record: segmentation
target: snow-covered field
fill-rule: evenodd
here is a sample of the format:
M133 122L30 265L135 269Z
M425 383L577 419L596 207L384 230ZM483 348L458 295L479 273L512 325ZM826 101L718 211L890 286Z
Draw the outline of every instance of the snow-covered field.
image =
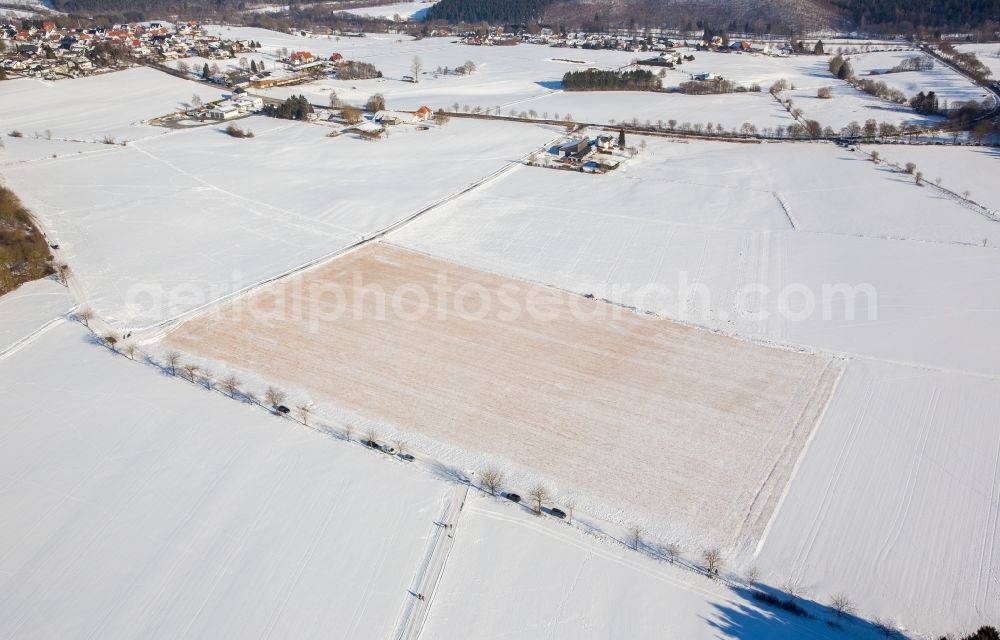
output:
M927 117L918 115L906 105L900 105L868 94L847 84L832 79L822 86L830 86L832 98L826 99L817 98L817 88L797 89L783 92L782 97L793 99L794 108L802 110L804 118L816 120L825 127L829 126L839 133L844 127L853 122L863 125L867 120L872 119L879 123L885 122L898 126L905 124L926 126L942 121L942 117L937 116Z
M515 159L556 136L552 130L541 126L511 127L502 123L460 121L422 132L408 126L396 127L386 141L366 142L349 135L328 139L328 127L257 117L240 122L257 136L243 141L222 134L221 125L183 130L108 149L105 153L13 165L4 169L7 182L34 211L52 237L60 243L93 309L109 321L135 328L158 322L343 248L502 169Z
M399 18L405 20L423 20L429 9L435 2L430 2L406 2L358 8L347 9L345 13L376 18L393 19Z
M255 373L337 408L336 423L373 424L451 456L454 464L477 469L485 452L556 485L562 495L580 495L581 506L607 517L633 517L686 544L703 538L728 547L754 547L769 520L793 466L840 374L839 364L825 358L767 348L618 309L609 305L489 275L384 244L360 248L324 266L267 287L249 297L181 325L168 336L164 345L207 360L213 369L224 367Z
M0 297L0 356L42 327L66 314L74 304L65 287L52 279L47 278L24 284L13 292Z
M435 458L472 470L494 460L522 495L536 478L598 528L644 523L654 543L682 542L690 562L712 541L726 546L728 569L757 563L771 586L790 585L820 602L845 591L865 617L885 616L920 634L958 633L1000 619L1000 492L998 483L1000 390L1000 223L960 194L997 211L997 154L988 148L867 144L893 163L913 162L934 187L827 143L744 144L627 137L639 153L605 176L527 166L519 162L564 135L561 127L454 118L446 127L393 127L387 140L368 142L325 125L254 117L238 121L256 137L236 140L215 125L167 130L142 122L222 93L145 68L79 80L5 82L0 96L1 178L30 206L73 270L69 290L50 279L28 284L0 300L0 508L13 515L0 524L0 637L396 637L401 620L430 607L424 637L839 637L870 630L776 616L737 592L509 504L474 497L451 539L433 522L460 502ZM469 47L444 39L302 37L256 29L214 27L221 36L259 40L270 68L280 47L371 62L385 73L383 80L317 82L269 91L276 98L299 92L324 105L331 90L353 104L381 91L392 109L485 107L580 121L785 126L792 120L766 90L779 77L805 116L837 129L853 121L921 122L910 109L868 96L829 76L823 55L782 58L702 53L666 77L669 85L704 70L765 91L721 96L561 92L558 80L570 68L619 67L644 54L541 47ZM180 345L221 375L230 366L257 392L273 382L289 391L289 407L310 398L323 421L406 438L419 458L410 468L112 354L64 316L81 304L120 328L152 327L136 336L153 353ZM430 307L407 296L441 276L486 289L504 306L512 292L572 290L559 309L616 310L611 319L412 321L355 322L308 305L338 283L357 294L366 275L394 292L403 312ZM931 73L876 75L909 93L932 89L953 102L976 88L939 65ZM430 558L445 569L439 588L424 605L408 593ZM912 52L853 54L856 72L888 68ZM449 563L427 550L442 537L455 543ZM370 247L339 253L399 222L406 222ZM434 73L469 60L478 68L468 77ZM243 318L196 314L203 308L249 310ZM420 83L402 82L417 55L423 62ZM658 319L602 303L601 298L663 316ZM163 341L163 320L187 318ZM973 48L992 66L996 44ZM287 308L271 293L291 288ZM832 100L815 97L821 86L833 86ZM246 290L231 306L211 304Z
M909 362L999 374L1000 346L989 328L1000 320L1000 291L982 284L999 263L1000 225L976 212L832 145L728 145L717 143L676 144L657 140L615 174L592 176L522 166L496 182L445 205L390 236L392 242L492 271L608 298L671 317L754 338ZM833 294L844 284L857 303L848 309L845 297ZM953 331L960 317L964 331ZM792 313L781 313L783 301Z
M992 147L936 146L912 145L864 145L865 151L877 151L886 161L903 166L910 162L916 164L918 170L923 172L927 180L933 183L940 177L940 186L960 195L968 191L971 199L1000 214L1000 190L994 186L1000 162L1000 149Z
M956 49L964 53L968 52L975 53L978 59L992 71L992 79L995 81L1000 80L1000 42L992 43L968 44L962 44L956 45Z
M86 329L65 322L0 363L0 401L5 409L0 433L0 507L6 513L0 531L0 635L6 638L90 638L264 637L270 634L299 638L390 638L442 511L448 485L389 458L366 455L354 447L176 379L92 344Z
M856 75L860 78L868 77L877 81L884 81L889 87L899 89L909 98L921 91L925 93L933 90L944 107L944 100L950 103L965 102L970 100L981 101L992 95L971 81L945 65L921 52L912 51L902 52L878 52L848 56ZM886 73L910 57L919 57L929 59L933 65L933 69L926 71L914 71L891 73ZM878 75L869 75L874 71Z
M52 138L100 142L108 135L118 142L141 139L166 133L165 129L142 124L144 120L178 111L197 92L205 101L219 99L223 93L205 86L180 79L149 68L141 67L120 72L103 74L79 79L51 82L33 79L18 79L5 82L0 97L0 111L4 136L11 130L18 130L28 137L50 131Z
M829 627L825 618L807 620L761 608L756 602L705 578L631 553L618 546L570 530L563 523L523 515L524 509L481 496L471 500L462 516L454 549L424 631L428 638L496 639L500 637L608 640L619 639L648 640L664 638L770 640L813 638L874 637L872 628L845 620L843 631Z
M767 579L778 585L789 579L808 591L844 592L865 605L865 613L894 619L909 628L938 636L958 628L971 628L1000 618L1000 497L1000 440L996 430L1000 404L1000 381L995 377L984 377L858 360L851 362L822 424L812 442L759 556Z

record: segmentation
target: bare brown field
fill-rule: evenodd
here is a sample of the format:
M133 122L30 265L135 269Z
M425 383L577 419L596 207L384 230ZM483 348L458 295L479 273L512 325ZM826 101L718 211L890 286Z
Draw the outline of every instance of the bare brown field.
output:
M474 270L386 244L365 247L182 325L165 339L168 346L247 371L402 432L417 433L464 450L502 457L554 480L563 492L587 497L588 503L607 512L641 513L672 531L696 531L722 544L752 544L762 533L809 434L826 404L840 369L828 358L762 346L623 310L600 302ZM379 315L378 289L385 292L386 314ZM482 299L493 300L492 309L477 314ZM525 312L532 303L545 314ZM454 311L464 302L468 314Z

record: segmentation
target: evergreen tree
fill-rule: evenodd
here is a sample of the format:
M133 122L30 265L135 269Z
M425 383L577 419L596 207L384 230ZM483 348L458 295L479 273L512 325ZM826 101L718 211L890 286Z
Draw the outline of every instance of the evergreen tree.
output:
M619 130L618 145L619 149L625 149L626 144L625 135L624 129L623 128Z
M203 79L209 79L211 76L210 70L208 65L207 62L203 65L202 74Z

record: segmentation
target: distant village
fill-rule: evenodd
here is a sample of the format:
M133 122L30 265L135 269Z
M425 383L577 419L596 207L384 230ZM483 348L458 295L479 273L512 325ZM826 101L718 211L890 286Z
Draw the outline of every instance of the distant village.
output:
M84 28L60 27L52 20L18 24L8 23L0 25L0 70L4 77L34 77L49 80L78 77L129 66L137 62L156 63L197 56L213 60L235 58L246 52L251 52L260 44L247 40L229 40L207 33L197 21L169 24L153 22ZM509 46L525 43L563 48L600 49L658 53L659 63L669 66L681 59L674 47L681 46L705 50L743 52L782 56L794 53L789 43L770 43L747 40L725 41L720 37L678 42L665 35L639 35L626 33L557 33L545 27L537 33L505 33L501 27L484 32L436 33L431 35L457 37L459 42L472 46ZM245 69L236 86L253 86L258 88L293 82L327 70L329 66L345 63L336 53L329 60L316 58L308 51L285 52L280 69ZM233 75L218 73L217 68L203 79L232 86ZM363 37L362 34L335 34L347 37ZM301 35L317 37L314 33L295 31Z

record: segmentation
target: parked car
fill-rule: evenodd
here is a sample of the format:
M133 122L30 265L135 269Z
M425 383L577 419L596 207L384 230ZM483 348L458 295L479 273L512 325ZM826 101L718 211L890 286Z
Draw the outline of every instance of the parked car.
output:
M398 456L401 460L408 461L412 461L414 460L414 456L410 454L406 453L399 453Z
M290 412L290 410L287 406L283 405L279 405L274 408L280 413L285 414L291 413Z
M386 444L381 446L381 450L385 453L390 455L394 455L397 453L395 448L388 444Z
M552 507L549 512L551 516L561 519L566 519L566 513L560 509Z
M504 496L507 499L513 502L518 503L521 501L521 497L518 494L514 493L505 493Z

